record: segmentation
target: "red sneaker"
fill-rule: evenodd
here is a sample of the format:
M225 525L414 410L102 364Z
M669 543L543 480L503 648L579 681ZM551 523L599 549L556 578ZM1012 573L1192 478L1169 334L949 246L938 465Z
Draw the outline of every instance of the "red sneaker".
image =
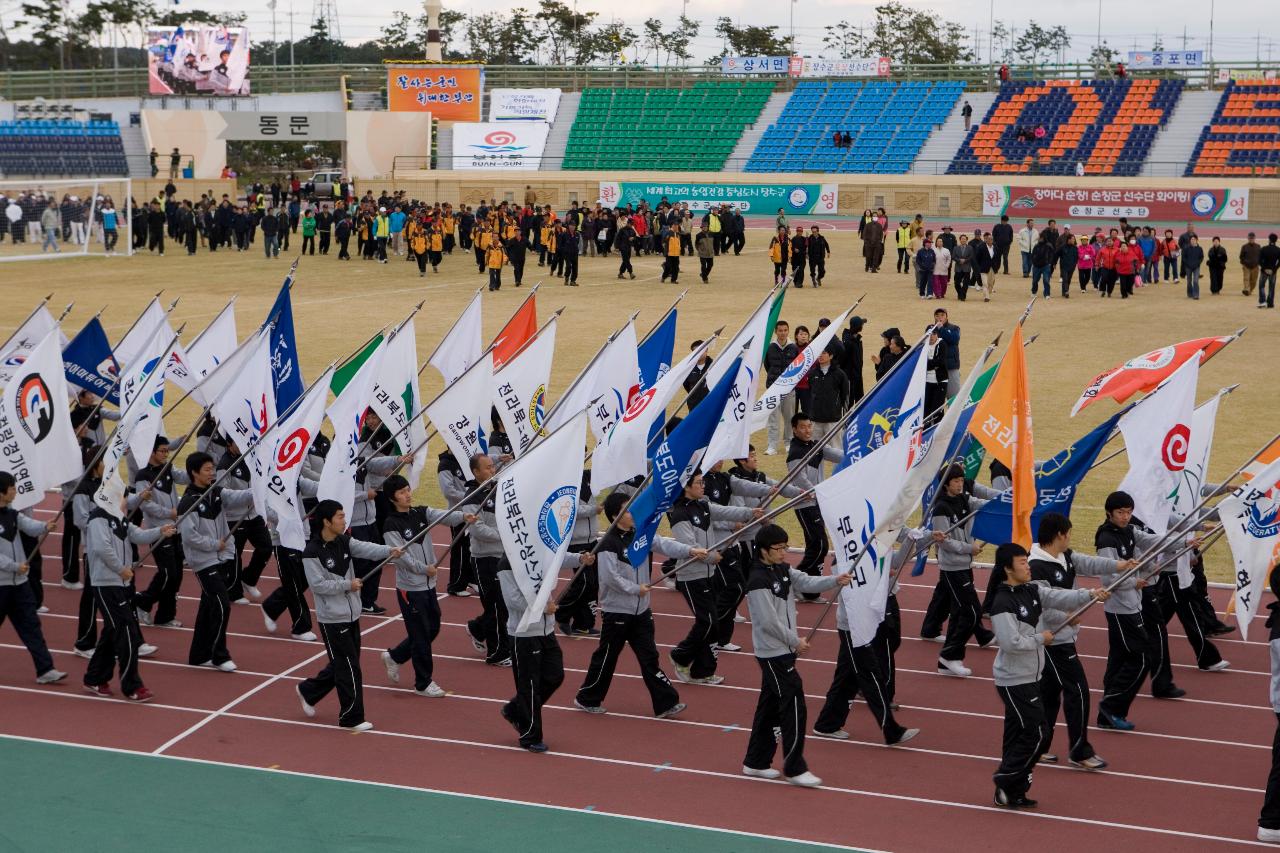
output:
M126 694L125 698L132 702L143 703L151 701L154 697L153 692L149 690L146 686L142 686L132 693Z
M109 698L115 695L108 684L104 683L103 684L93 685L85 684L83 687L86 692L99 697Z

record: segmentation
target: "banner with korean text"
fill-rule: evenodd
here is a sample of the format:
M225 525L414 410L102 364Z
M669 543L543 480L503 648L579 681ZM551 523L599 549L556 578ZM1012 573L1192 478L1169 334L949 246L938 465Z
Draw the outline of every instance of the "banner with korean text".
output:
M687 203L692 211L704 211L714 206L728 204L745 214L774 214L780 209L789 214L814 214L835 215L838 209L838 184L778 184L602 182L600 186L600 202L607 207L635 206L644 199L653 208L664 198L672 204Z
M1249 219L1249 189L1208 189L1068 188L1021 185L983 185L983 216L1009 215L1011 219L1084 218L1113 219L1121 217L1170 221L1240 221Z
M506 89L499 88L489 90L489 122L553 122L556 116L561 95L561 90L548 88L532 89Z
M478 65L400 65L388 64L388 110L429 112L440 121L480 121L482 94L484 86L484 68Z

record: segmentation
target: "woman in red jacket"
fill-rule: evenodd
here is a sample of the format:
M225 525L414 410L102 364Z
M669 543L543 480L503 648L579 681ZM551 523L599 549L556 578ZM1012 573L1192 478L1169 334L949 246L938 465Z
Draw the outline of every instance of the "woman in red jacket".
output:
M1115 252L1114 259L1116 274L1119 278L1121 291L1121 299L1127 299L1132 295L1135 278L1143 263L1142 255L1136 244L1136 239L1131 237L1129 243L1122 243Z
M1115 257L1119 241L1116 237L1102 243L1096 262L1100 272L1099 286L1100 296L1111 298L1116 281Z
M1158 244L1156 252L1157 263L1163 257L1163 280L1167 282L1171 280L1176 283L1179 281L1179 260L1180 248L1172 230L1166 230L1163 238ZM1156 271L1153 270L1152 279L1150 283L1154 284L1156 279Z

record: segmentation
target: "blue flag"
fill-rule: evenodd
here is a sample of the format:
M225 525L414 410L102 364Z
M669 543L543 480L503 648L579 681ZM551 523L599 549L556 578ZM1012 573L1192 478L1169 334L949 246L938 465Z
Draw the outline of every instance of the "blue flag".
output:
M872 391L857 404L858 411L846 425L843 440L844 458L837 467L837 471L842 470L861 457L882 446L891 438L918 359L922 356L924 348L918 346L907 353L895 367L887 382L882 382L873 387Z
M119 402L117 391L118 387L119 370L106 334L99 319L95 317L74 337L63 351L64 368L67 381L98 396L118 406Z
M305 390L299 362L291 307L290 288L293 278L292 268L274 304L268 313L268 324L274 319L274 325L271 334L271 363L275 386L277 412L283 413L301 397Z
M636 534L628 549L628 558L632 566L646 565L652 541L663 513L669 509L683 489L681 477L694 455L707 447L719 424L737 379L741 360L739 356L702 402L680 422L667 438L656 447L650 461L653 474L648 486L634 500L629 509L635 522Z
M1074 497L1080 483L1095 461L1120 416L1116 414L1054 457L1036 466L1035 481L1038 499L1032 514L1031 525L1033 532L1038 528L1039 519L1047 512L1057 512L1069 516ZM972 532L975 540L997 543L1008 542L1011 536L1011 491L1005 491L999 498L991 500L976 513L973 523Z
M662 322L637 347L640 378L640 390L645 390L654 386L660 377L669 370L673 362L676 333L677 312L673 309Z

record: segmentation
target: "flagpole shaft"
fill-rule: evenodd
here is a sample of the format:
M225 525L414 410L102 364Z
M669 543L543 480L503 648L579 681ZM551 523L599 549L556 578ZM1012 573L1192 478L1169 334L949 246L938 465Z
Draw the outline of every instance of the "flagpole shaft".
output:
M72 301L73 302L68 303L60 315L55 321L58 325L70 313L76 302Z
M629 320L611 334L561 395L555 404L546 416L545 422L550 423L553 417L563 403L601 357L609 346L625 328L628 324L633 323L640 311L636 310L631 316Z
M21 323L16 327L14 331L5 342L4 347L7 348L9 343L11 343L14 335L25 326L43 307L44 309L51 300L54 293L51 292L39 302L39 303Z
M688 290L684 289L676 298L666 311L661 315L659 319L640 340L640 345L649 339L658 328L663 324L673 311L675 311L687 294Z

